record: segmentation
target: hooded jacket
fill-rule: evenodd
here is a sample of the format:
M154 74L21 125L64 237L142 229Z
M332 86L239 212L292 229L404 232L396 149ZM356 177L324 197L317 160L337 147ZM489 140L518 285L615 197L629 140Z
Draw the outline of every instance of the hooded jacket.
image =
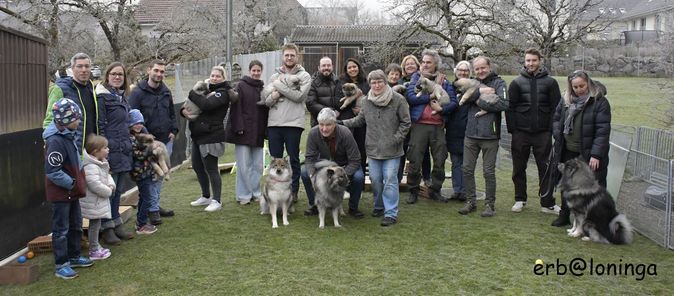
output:
M45 191L47 201L56 202L67 202L84 197L86 193L86 184L84 172L81 166L80 155L77 144L77 132L68 130L66 127L60 132L52 121L43 132L43 138L46 142L45 155Z
M188 123L190 130L192 140L198 145L225 142L225 133L224 120L230 105L230 99L227 91L232 88L227 81L216 84L210 84L207 80L209 92L202 95L191 89L189 93L189 99L203 111L195 120Z
M96 219L111 218L111 214L110 197L115 187L115 183L109 173L110 167L107 161L101 161L85 152L83 163L87 186L86 197L80 200L80 204L82 217L89 219Z
M467 122L465 136L472 139L493 140L500 139L501 123L501 112L507 110L509 105L506 93L506 82L495 73L491 72L484 80L477 79L487 86L493 88L500 99L492 105L477 99L480 94L477 90L469 100L469 107L467 115ZM474 115L482 109L489 112L477 118Z
M238 145L245 145L262 148L264 145L269 109L265 106L261 106L256 104L260 99L260 93L262 90L264 82L253 78L249 76L244 76L237 85L237 89L239 96L239 101L232 103L226 129L226 141Z
M522 131L534 133L539 132L550 132L552 129L552 115L561 98L559 86L556 80L550 76L546 68L542 66L536 73L529 73L525 67L521 72L519 76L512 81L508 89L509 107L505 114L508 132Z
M175 111L171 92L166 85L162 82L158 88L154 89L150 87L147 80L141 80L138 85L131 93L128 98L129 105L133 109L138 109L143 115L145 122L145 127L156 139L168 144L170 132L176 136L179 130L177 126Z
M269 81L280 94L283 101L278 100L274 105L270 107L268 121L268 127L296 127L304 129L305 109L305 103L311 84L311 78L301 65L297 65L292 69L286 71L284 67L277 68L275 73L270 77ZM291 89L278 79L285 78L292 75L298 76L300 83L300 90ZM272 94L263 90L261 96L266 102Z
M342 98L336 96L337 92L337 86L339 85L339 81L333 73L328 76L322 75L319 70L313 76L311 85L306 102L306 106L311 114L311 125L312 127L318 124L317 117L320 111L325 107L342 112L340 108L341 104L339 101Z
M129 112L130 108L125 96L118 93L107 88L101 83L96 86L96 93L101 109L99 119L99 126L100 134L107 138L109 150L108 161L112 173L116 173L127 172L131 170L132 152L129 129L127 125L129 118Z
M48 100L45 117L43 124L43 128L47 128L53 121L52 109L52 105L62 98L67 98L76 102L82 111L82 119L78 127L76 136L78 149L80 152L84 151L84 143L86 143L86 135L93 133L100 134L98 123L99 119L100 106L93 88L93 85L89 80L85 86L77 82L71 77L64 77L56 80L56 82L50 86L48 93Z

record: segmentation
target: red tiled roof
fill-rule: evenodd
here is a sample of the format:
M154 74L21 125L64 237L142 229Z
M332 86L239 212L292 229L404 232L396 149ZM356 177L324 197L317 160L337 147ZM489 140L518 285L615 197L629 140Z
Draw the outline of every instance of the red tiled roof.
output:
M219 13L225 13L225 0L140 0L135 16L136 20L141 24L154 24L158 23L165 18L170 16L173 11L177 9L181 9L189 5L202 5L208 7L209 9L219 11Z

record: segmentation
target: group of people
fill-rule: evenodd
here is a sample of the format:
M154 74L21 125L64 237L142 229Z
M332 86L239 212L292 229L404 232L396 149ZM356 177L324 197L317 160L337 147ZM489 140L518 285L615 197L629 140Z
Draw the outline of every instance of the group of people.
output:
M340 78L335 75L331 58L323 57L315 74L311 75L298 63L300 50L290 42L282 47L283 61L266 84L261 78L264 64L254 59L248 66L249 73L232 86L223 67L212 68L204 91L191 90L188 97L202 112L194 119L184 107L177 112L187 119L192 141L192 162L202 193L191 205L204 206L207 213L221 209L221 180L217 159L224 154L225 142L234 144L237 163L236 201L244 206L263 197L259 181L263 171L263 146L267 138L271 157L280 158L287 154L292 170L291 198L297 201L301 178L310 204L304 215L317 215L312 182L315 172L314 164L321 160L331 160L344 167L349 179L348 215L358 219L365 216L358 208L367 172L372 184L374 205L371 216L381 218L381 226L390 226L398 222L399 184L405 171L410 192L406 203L417 204L423 180L430 199L445 202L453 199L466 203L457 212L466 215L477 210L475 172L478 158L481 152L486 195L482 218L495 215L496 187L495 168L504 111L508 130L512 135L513 182L516 191L512 212L521 212L527 203L526 167L532 149L538 169L541 211L559 215L552 225L569 225L569 211L565 202L555 206L553 193L559 175L552 173L558 163L578 156L588 162L602 185L606 184L611 113L605 88L582 70L568 76L566 92L562 95L558 85L543 65L543 57L537 49L525 51L523 70L510 86L492 70L491 60L484 56L456 63L451 81L441 70L442 59L436 50L423 50L420 61L413 55L405 56L401 63L367 73L357 59L347 58ZM140 81L133 91L129 92L125 66L115 61L107 68L102 82L94 88L89 78L90 58L83 53L72 58L73 77L60 78L51 88L44 135L47 146L47 198L54 203L53 239L58 277L67 278L77 275L70 267L90 266L92 259L105 259L111 252L97 244L98 229L102 228L103 238L108 244L133 237L121 225L119 206L121 175L131 172L139 188L139 203L135 230L137 234L153 234L162 217L174 214L159 207L160 179L152 178L149 153L141 148L134 135L147 132L170 148L178 131L171 93L163 82L165 64L158 59L148 66L148 79ZM453 83L459 79L476 79L481 85L462 106L458 104L464 93L457 93ZM426 93L417 93L417 83L423 79L438 85L449 100L444 102ZM90 258L80 256L81 216L89 218ZM312 127L308 133L304 166L300 166L300 140L304 130L306 109L310 114ZM450 156L453 194L447 198L441 192L445 176L445 160ZM343 86L348 83L355 84L359 98L345 106ZM85 201L107 200L100 211L85 211ZM497 100L487 101L479 99L481 95L496 95ZM82 158L86 170L78 170ZM81 209L77 198L84 197Z
M141 133L151 135L151 140L164 142L170 156L173 140L178 132L171 92L163 82L166 63L160 60L153 61L147 68L148 78L139 82L134 90L130 91L126 68L122 63L113 62L106 68L102 82L94 86L90 79L91 59L85 53L78 53L71 58L72 77L59 77L49 89L48 105L43 124L46 153L45 167L47 200L52 201L52 239L56 268L55 275L68 280L78 275L72 268L92 266L94 260L103 260L111 255L110 250L102 247L99 242L99 231L106 244L114 245L133 238L133 234L125 229L119 212L121 192L125 186L123 176L129 174L136 183L139 191L138 209L134 231L141 235L154 233L162 222L161 217L172 217L174 212L160 207L160 193L163 179L155 177L151 163L154 156L149 146L134 137ZM82 218L88 218L89 256L81 256L80 251L80 240L82 236Z

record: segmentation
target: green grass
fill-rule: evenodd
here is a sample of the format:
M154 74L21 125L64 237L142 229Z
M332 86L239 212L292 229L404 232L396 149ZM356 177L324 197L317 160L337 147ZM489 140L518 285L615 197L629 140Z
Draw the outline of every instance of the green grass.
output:
M400 204L399 223L389 228L379 226L380 219L368 216L360 221L345 216L342 229L335 229L329 220L325 229L319 230L317 217L304 217L301 212L308 206L302 187L296 213L290 216L290 226L271 229L270 216L260 216L257 205L240 206L234 202L235 175L223 174L223 209L215 213L206 213L188 205L200 192L192 170L180 169L164 186L161 204L176 211L176 217L166 218L155 235L139 237L112 248L112 257L80 271L80 278L64 281L53 276L53 258L51 254L41 255L31 261L40 267L40 279L28 286L7 285L0 290L1 295L78 295L82 294L123 295L401 295L508 294L572 294L669 295L674 284L674 258L672 251L662 248L647 238L637 234L633 244L626 246L612 246L590 243L567 237L564 229L548 226L555 217L538 212L537 199L532 198L524 212L517 214L510 212L514 194L509 171L497 171L497 215L492 218L482 218L476 213L466 216L456 214L461 204L454 202L446 204L423 200L415 205ZM598 264L656 264L657 276L647 276L639 282L636 275L591 275L586 269L585 276L557 275L552 268L548 276L535 275L533 269L536 258L551 264L558 259L565 264L577 257ZM631 90L627 83L634 85L635 78L601 78L607 84L614 112L614 123L645 125L651 120L648 112L635 111L622 113L615 111L642 108L654 99L634 96L649 90ZM368 214L372 209L372 194L365 191L360 208ZM233 161L233 147L229 145L223 161ZM478 172L478 189L485 187ZM528 196L537 196L532 185ZM402 201L408 193L401 193Z

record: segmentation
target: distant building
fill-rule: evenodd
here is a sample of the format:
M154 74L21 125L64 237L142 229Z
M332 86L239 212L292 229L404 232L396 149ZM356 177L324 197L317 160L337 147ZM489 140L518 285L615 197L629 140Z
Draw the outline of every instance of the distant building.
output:
M602 4L591 11L585 11L583 18L590 19L599 15L602 19L613 21L612 23L605 31L593 36L589 36L589 39L619 40L624 44L628 44L648 42L656 42L662 37L663 33L670 31L674 26L672 23L672 13L674 13L674 1L670 0L605 0Z

